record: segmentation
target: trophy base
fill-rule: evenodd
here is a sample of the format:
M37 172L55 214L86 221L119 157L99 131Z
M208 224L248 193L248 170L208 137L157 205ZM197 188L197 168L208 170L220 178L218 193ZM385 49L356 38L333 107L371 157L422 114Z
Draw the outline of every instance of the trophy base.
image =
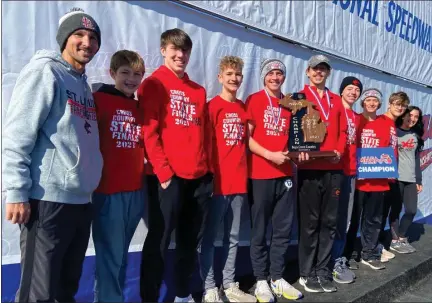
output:
M297 151L295 152L289 152L288 155L291 159L298 159L300 154L303 152L309 154L309 159L326 158L335 157L336 155L337 154L333 151L300 151L302 152Z

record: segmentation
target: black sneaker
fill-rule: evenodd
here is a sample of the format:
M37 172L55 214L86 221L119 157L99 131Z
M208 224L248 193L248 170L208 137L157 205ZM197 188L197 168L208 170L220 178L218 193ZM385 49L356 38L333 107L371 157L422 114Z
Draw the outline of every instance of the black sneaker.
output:
M350 259L347 263L346 261L346 264L350 270L358 270L359 268L358 262L354 259Z
M332 292L336 292L337 290L337 288L334 283L332 279L331 278L323 277L318 277L318 279L319 283L324 291L324 292L328 292L328 293Z
M304 287L305 291L315 293L320 293L324 292L324 290L321 286L317 278L318 277L300 277L299 282L300 285Z
M372 260L367 260L367 261L362 259L361 263L367 265L373 269L378 270L385 269L385 265L379 260L375 260L371 259Z

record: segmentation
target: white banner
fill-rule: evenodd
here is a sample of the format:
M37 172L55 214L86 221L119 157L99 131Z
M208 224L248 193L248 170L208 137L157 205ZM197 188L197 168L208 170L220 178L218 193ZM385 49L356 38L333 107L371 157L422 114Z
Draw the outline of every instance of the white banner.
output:
M363 0L266 1L184 1L194 6L257 28L287 39L324 51L349 60L427 85L432 86L432 11L432 1L397 1Z
M59 49L55 39L59 18L72 7L80 7L93 16L100 26L102 34L102 45L100 51L86 69L90 83L102 82L113 83L108 73L110 58L114 52L121 49L136 50L144 58L146 66L146 77L162 63L159 47L159 35L167 29L178 27L186 31L193 39L193 50L187 71L191 79L206 87L209 99L221 92L217 77L219 60L226 55L234 55L242 57L245 62L244 73L244 80L239 96L243 101L248 95L261 89L259 74L260 63L263 59L272 57L281 59L287 65L287 78L283 88L283 92L293 92L302 89L307 80L305 73L308 58L315 53L305 48L278 40L201 13L171 2L161 1L110 2L100 1L25 1L5 1L2 7L3 36L2 53L2 118L5 117L13 87L20 71L38 49ZM335 58L331 58L333 70L328 83L329 89L338 92L341 81L345 76L352 75L358 77L366 88L371 86L379 88L387 99L393 91L402 90L407 92L414 104L418 105L426 113L431 113L432 105L432 90L424 87ZM17 226L4 221L2 215L2 264L19 263L19 234ZM424 191L419 198L419 218L432 213L432 177L431 168L427 168L432 154L425 152L424 159ZM131 250L140 250L146 233L146 227L141 223L132 242ZM242 227L242 244L247 246L249 239L249 221L244 221ZM93 254L93 244L90 242L88 253ZM255 7L250 3L243 8L251 10ZM431 147L430 140L426 140L426 149ZM432 131L428 131L427 139L432 137ZM30 107L33 100L28 100ZM429 123L429 115L425 118Z

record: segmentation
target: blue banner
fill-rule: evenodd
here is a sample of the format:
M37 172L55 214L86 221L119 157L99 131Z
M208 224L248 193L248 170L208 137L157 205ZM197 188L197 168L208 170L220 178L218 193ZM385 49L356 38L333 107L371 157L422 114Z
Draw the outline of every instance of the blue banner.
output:
M366 179L379 179L398 178L398 167L393 148L391 147L387 147L383 148L357 148L357 178Z

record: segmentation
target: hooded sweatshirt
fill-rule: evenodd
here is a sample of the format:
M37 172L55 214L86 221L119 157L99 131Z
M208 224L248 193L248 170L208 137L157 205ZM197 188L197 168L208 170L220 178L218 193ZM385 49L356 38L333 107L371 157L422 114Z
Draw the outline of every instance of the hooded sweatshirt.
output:
M206 102L206 93L203 87L190 80L185 72L183 78L179 78L170 70L166 66L162 65L149 77L144 80L138 90L138 97L144 118L143 130L145 147L149 162L160 182L168 181L173 175L186 179L195 179L201 177L211 170L211 141L212 136L208 113L208 106Z
M316 105L316 109L320 112L321 119L327 126L325 138L320 147L320 151L338 151L342 157L346 147L348 126L346 117L340 96L336 95L327 88L322 98L320 98L316 88L308 85L305 85L304 89L300 92L306 95L307 100L311 101ZM344 166L343 159L336 163L332 163L329 158L320 158L298 165L298 169L319 170L342 170Z
M143 185L144 167L144 148L142 134L142 115L138 107L138 101L133 97L128 97L112 85L103 84L94 94L100 137L100 147L103 157L104 163L103 167L102 178L96 192L106 194L134 191L141 189Z
M3 132L3 177L7 203L27 202L30 198L55 202L74 204L82 204L90 202L91 194L98 185L102 170L102 158L99 148L99 138L94 101L85 74L79 73L56 52L43 50L37 52L21 72L16 82L6 116Z

